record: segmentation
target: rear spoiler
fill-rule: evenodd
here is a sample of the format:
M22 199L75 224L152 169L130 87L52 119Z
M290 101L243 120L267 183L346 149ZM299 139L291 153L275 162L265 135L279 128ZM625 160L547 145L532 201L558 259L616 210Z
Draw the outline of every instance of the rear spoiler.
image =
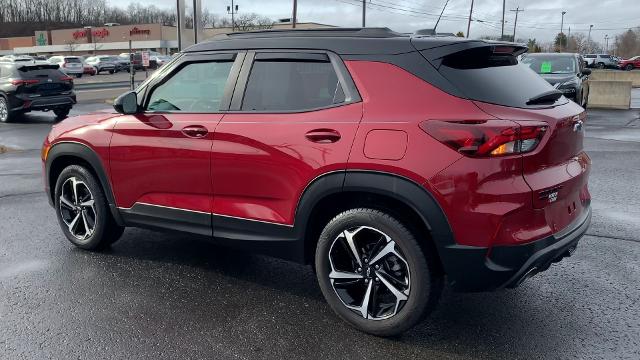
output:
M57 64L41 63L43 64L34 63L26 65L28 64L18 66L17 69L24 72L29 71L36 70L55 69L59 69L59 65Z
M420 44L412 42L414 46L429 61L437 68L439 67L444 57L463 51L485 47L490 48L493 53L497 55L508 55L516 57L525 53L528 51L527 45L510 42L481 40L472 40L470 41L463 41L451 43L447 45L429 48L421 48Z

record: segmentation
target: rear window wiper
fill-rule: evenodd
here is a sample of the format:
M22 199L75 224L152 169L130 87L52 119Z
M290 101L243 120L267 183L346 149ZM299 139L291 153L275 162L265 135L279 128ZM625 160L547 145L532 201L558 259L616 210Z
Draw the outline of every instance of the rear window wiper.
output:
M526 103L528 105L533 105L547 103L555 102L557 100L564 94L558 90L554 89L540 94L529 99Z

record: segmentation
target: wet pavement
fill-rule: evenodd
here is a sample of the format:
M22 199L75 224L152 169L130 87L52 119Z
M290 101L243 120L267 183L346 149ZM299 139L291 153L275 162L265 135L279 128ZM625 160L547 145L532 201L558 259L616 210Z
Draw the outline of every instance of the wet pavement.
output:
M0 156L0 358L13 359L129 359L134 358L299 359L408 359L449 358L640 359L640 157L640 111L589 110L585 145L594 163L590 184L594 212L592 226L573 257L530 279L517 289L483 294L458 294L446 291L438 309L429 319L399 338L385 339L362 334L341 322L326 305L310 268L278 260L216 247L186 236L128 228L122 239L104 254L76 250L63 236L42 191L39 154L40 145L51 124L49 115L30 115L21 123L0 125L0 143L15 149ZM77 105L75 114L103 108L105 104Z

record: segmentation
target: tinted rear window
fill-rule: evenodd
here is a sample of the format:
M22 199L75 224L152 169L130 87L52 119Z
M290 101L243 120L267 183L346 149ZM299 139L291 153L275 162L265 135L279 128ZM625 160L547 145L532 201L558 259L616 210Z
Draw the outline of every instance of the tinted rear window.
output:
M532 107L526 103L541 94L555 90L552 86L527 66L518 63L517 58L510 54L494 54L490 47L480 47L459 52L445 57L438 71L468 98L473 100L512 107ZM563 99L557 104L564 103L567 99ZM541 105L533 105L538 108ZM548 106L552 104L544 104Z
M48 65L44 65L42 66L34 66L22 67L18 68L18 72L21 78L49 78L56 79L65 75L60 70Z
M79 58L65 58L65 62L68 63L79 63L81 62Z

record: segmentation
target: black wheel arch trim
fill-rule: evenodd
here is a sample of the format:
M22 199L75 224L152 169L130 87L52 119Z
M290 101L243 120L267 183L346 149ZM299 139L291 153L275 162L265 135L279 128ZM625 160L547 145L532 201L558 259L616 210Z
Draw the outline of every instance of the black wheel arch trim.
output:
M54 190L50 186L51 166L57 158L64 156L71 156L79 158L88 163L92 168L102 186L106 198L112 215L118 225L124 226L124 222L117 207L109 179L104 169L104 165L98 154L89 146L83 143L67 141L61 141L53 144L49 150L45 164L45 187L47 194L48 201L52 206L54 203Z
M295 237L305 242L305 233L310 220L311 213L317 204L325 197L339 192L367 192L386 196L402 202L414 210L423 221L430 233L439 254L443 253L446 248L456 245L451 228L442 209L431 193L425 188L411 179L395 174L371 170L346 170L326 174L318 177L306 188L299 200L295 218L294 227L296 233Z

